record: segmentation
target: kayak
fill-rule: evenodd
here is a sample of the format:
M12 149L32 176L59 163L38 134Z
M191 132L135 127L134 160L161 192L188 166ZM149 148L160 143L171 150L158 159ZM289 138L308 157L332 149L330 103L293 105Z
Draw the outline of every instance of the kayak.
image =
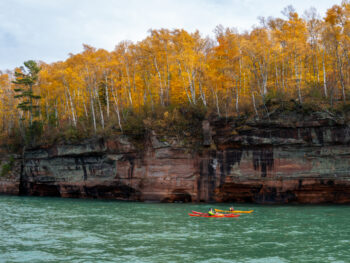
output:
M216 212L229 213L251 213L255 210L243 211L237 210L231 211L225 210L215 209Z
M192 214L206 214L208 213L199 212L192 210Z
M243 211L237 210L231 211L225 210L215 209L216 212L231 213L251 213L255 210Z
M221 218L232 218L239 217L239 215L231 214L219 214L213 215L211 216L206 213L198 214L193 214L189 213L189 216L196 217L206 217L210 218L208 217Z
M218 214L214 214L218 217L223 217L221 216L232 217L237 217L241 216L236 214L230 213L232 214L228 214L216 213ZM192 210L192 214L204 215L208 215L209 217L209 214L207 213L199 212Z
M203 214L208 215L208 213L199 212L192 210L192 214ZM217 215L221 214L223 213L217 213ZM222 214L225 215L231 215L229 214Z

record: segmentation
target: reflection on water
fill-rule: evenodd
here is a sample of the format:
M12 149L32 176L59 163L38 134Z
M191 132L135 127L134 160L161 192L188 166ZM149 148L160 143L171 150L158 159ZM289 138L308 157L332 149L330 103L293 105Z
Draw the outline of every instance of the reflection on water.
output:
M350 262L350 206L279 206L235 205L235 209L244 210L254 209L253 214L243 214L238 218L194 218L187 215L191 210L206 211L214 204L157 204L50 198L20 197L1 196L0 201L0 262L253 262ZM230 204L216 204L217 208L227 208Z

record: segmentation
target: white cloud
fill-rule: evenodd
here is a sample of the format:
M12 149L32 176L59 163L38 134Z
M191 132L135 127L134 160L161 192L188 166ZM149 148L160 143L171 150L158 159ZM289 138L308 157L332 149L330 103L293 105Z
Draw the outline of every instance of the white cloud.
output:
M240 30L249 29L253 25L258 23L257 16L281 16L280 11L286 6L292 4L299 13L312 6L316 7L323 16L326 9L335 4L339 4L341 0L239 0L171 0L84 0L1 0L0 5L0 69L13 68L22 64L24 60L32 59L50 62L67 59L67 54L80 52L84 43L100 48L112 50L119 41L126 40L139 41L146 37L148 29L167 28L183 28L190 31L198 30L204 35L211 35L216 25L221 24L227 27L235 27Z

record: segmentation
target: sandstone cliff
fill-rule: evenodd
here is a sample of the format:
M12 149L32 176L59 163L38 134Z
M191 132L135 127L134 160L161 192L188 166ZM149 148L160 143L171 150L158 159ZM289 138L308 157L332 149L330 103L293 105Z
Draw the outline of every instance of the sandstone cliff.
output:
M6 194L71 197L80 198L99 198L125 200L173 202L213 202L300 203L350 203L350 129L343 119L315 115L309 118L288 117L288 119L257 120L240 123L236 120L203 121L203 142L200 150L188 147L174 138L161 139L153 131L149 133L142 148L136 147L127 136L118 136L106 139L93 139L76 144L62 144L27 150L22 159L18 158L11 174L0 178L0 192Z

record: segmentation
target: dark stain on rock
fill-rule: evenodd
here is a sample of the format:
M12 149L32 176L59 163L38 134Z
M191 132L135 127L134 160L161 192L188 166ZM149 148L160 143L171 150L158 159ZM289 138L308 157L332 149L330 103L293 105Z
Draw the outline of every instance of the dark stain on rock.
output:
M176 189L172 191L171 195L163 199L161 202L168 203L185 203L192 202L192 198L190 194L186 191L182 189Z
M323 130L322 128L315 128L315 133L316 133L319 144L324 145L324 141Z
M266 177L267 175L267 171L271 171L273 169L274 163L273 149L271 148L260 148L262 149L257 149L253 151L253 165L255 170L261 170L261 177Z
M87 179L87 172L85 163L84 158L85 157L81 157L80 159L79 157L83 170L83 178L85 182Z
M207 180L208 186L208 195L209 201L213 201L214 189L215 191L216 185L216 175L214 167L214 160L212 159L210 159L208 163L208 182Z
M65 197L74 198L80 198L84 197L80 187L75 185L65 185L63 186L61 185L61 195ZM62 194L63 190L64 192L64 194Z
M332 186L334 185L334 180L328 180L327 185Z
M114 183L116 184L106 185L84 186L84 190L87 198L94 198L119 199L128 200L134 195L138 192L133 188L123 184L118 183Z
M80 170L80 165L79 158L74 158L75 166L75 170Z
M61 196L60 192L60 188L58 185L48 184L29 183L29 188L30 190L28 191L29 195L36 196L44 196L55 197L59 197Z
M292 203L296 201L296 195L293 191L289 190L282 192L278 189L275 187L263 187L259 192L255 194L254 201L256 203L268 204L283 203Z
M220 166L220 187L224 184L226 176L230 174L232 166L233 166L238 163L239 164L241 160L243 151L240 149L228 149L217 153L217 156L218 162Z
M299 129L300 136L301 138L299 139L303 139L305 142L312 143L312 138L310 130L310 128L299 128L298 131Z
M128 161L130 163L130 167L128 173L128 178L130 179L134 178L133 177L135 162L136 157L134 155L128 154L124 156L122 160Z
M250 203L255 202L255 198L257 194L261 191L263 185L259 184L249 185L237 183L227 183L222 186L222 188L218 196L218 201L223 202L236 202L241 203L246 202Z
M239 164L241 160L242 156L242 150L238 149L236 150L226 150L224 153L224 161L223 165L225 170L225 174L227 175L230 174L231 168L233 166L237 163Z
M216 153L217 152L213 151L212 152L208 152L201 160L199 166L200 174L198 179L197 180L197 185L198 201L204 200L209 201L213 201L214 199L214 191L216 187L216 173L214 160L216 157Z
M22 196L28 195L28 192L27 179L24 173L24 167L22 163L21 167L20 176L19 191L19 195Z
M202 194L201 188L202 186L203 170L203 161L200 161L199 166L199 176L197 178L197 201L201 201L203 199L201 198Z

